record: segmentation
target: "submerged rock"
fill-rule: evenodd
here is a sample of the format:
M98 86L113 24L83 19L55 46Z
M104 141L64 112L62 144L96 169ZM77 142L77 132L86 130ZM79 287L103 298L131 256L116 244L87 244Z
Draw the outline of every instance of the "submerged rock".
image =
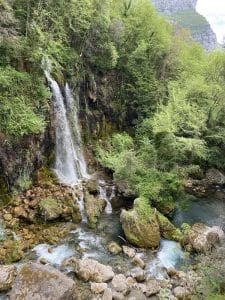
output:
M88 226L91 228L95 228L97 224L99 218L101 214L104 210L106 206L106 201L103 199L102 199L95 197L92 195L87 191L85 191L84 198L84 203L88 220Z
M49 300L76 299L75 295L75 282L71 279L52 267L48 266L44 266L40 264L34 263L30 263L23 266L19 272L17 276L10 295L10 300L27 300L34 299Z
M3 292L8 290L11 289L12 286L16 276L16 267L12 265L7 265L3 266L0 266L0 292Z
M122 250L122 248L115 242L111 242L108 246L108 248L107 246L109 252L114 255L119 254Z

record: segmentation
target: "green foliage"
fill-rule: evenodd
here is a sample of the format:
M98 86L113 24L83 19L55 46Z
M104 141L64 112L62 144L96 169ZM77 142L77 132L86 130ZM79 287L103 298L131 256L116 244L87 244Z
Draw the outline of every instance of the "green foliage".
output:
M176 173L170 172L162 172L155 167L157 164L157 153L152 144L146 145L140 144L139 148L135 147L131 137L126 134L115 134L112 138L107 141L107 147L103 145L97 147L97 159L102 165L114 171L114 178L118 183L123 182L128 190L138 194L140 196L145 198L162 210L165 208L169 209L173 207L174 200L178 198L181 192L180 187L181 183Z
M19 72L12 68L7 67L0 69L0 89L1 93L0 98L0 117L1 131L6 134L17 137L34 133L34 134L42 132L45 127L45 122L43 116L44 112L48 109L47 100L49 95L40 78L33 77L25 72Z

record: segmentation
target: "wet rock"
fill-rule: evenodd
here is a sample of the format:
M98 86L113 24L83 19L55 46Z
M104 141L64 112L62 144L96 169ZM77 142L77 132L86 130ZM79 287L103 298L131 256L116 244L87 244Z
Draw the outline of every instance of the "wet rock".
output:
M213 168L209 169L206 173L206 180L208 184L220 185L224 185L225 183L225 175L220 172L219 170Z
M136 251L134 249L127 246L122 246L123 252L124 254L131 258L132 258L136 255Z
M187 300L191 299L191 297L190 293L187 289L187 288L179 286L177 287L173 290L173 292L174 296L179 300Z
M26 300L35 299L48 300L75 299L75 282L54 268L49 266L44 266L40 264L34 263L30 263L23 266L19 272L17 276L10 294L10 300Z
M9 264L21 260L24 256L23 247L25 246L18 241L7 240L5 241L4 241L0 248L0 262L3 263Z
M137 280L137 282L144 282L146 278L146 274L144 270L142 268L138 267L136 268L131 270L130 274L133 278Z
M105 290L103 294L102 300L112 300L113 298L113 294L111 289L109 288L105 289Z
M94 180L96 179L92 180L88 180L88 181L85 186L86 186L87 191L91 194L93 195L97 195L98 193L98 180Z
M112 242L108 245L108 249L110 253L115 255L119 254L122 250L122 249L116 242Z
M114 277L114 273L111 268L112 267L101 264L96 261L92 259L85 259L81 260L74 260L75 270L75 272L79 278L85 281L91 281L100 283L102 282L106 282L110 280Z
M48 262L45 258L41 257L38 262L41 264L46 265Z
M136 256L132 259L132 264L143 269L145 268L145 263L138 255L134 255Z
M7 265L3 266L0 266L0 292L3 292L8 290L11 289L12 286L16 276L16 267L12 265Z
M23 207L19 206L17 207L15 207L14 212L15 217L21 218L25 218L26 220L27 216L27 213Z
M8 213L7 213L3 215L3 219L8 222L10 222L13 218L12 214Z
M176 276L178 271L174 268L172 267L171 267L167 269L167 274L171 277Z
M148 202L145 198L139 198L134 201L134 208L128 211L124 210L122 212L120 218L125 235L127 239L130 243L135 245L139 247L148 248L154 248L159 246L160 238L160 231L158 222L157 215L154 211L150 206Z
M159 282L157 280L153 279L149 279L146 284L146 296L149 297L153 295L155 295L159 292L161 287L160 286Z
M135 279L131 277L127 277L126 282L127 286L129 289L129 290L133 288L136 284L137 283Z
M192 246L195 251L200 252L206 252L216 245L219 241L220 238L218 230L214 227L212 228L205 225L205 224L198 223L193 225L191 229L188 233L188 235L187 239Z
M53 220L59 218L62 213L63 213L63 209L62 208L55 199L51 198L47 198L42 200L39 202L39 207L41 215L45 218L44 219L48 221Z
M101 214L104 210L106 206L106 202L104 199L100 199L92 195L87 191L85 191L84 198L84 202L85 208L87 215L88 220L88 224L90 228L95 228L97 224L99 218Z
M108 287L106 283L91 283L91 289L92 293L96 294L100 294L104 292L107 288Z
M157 212L157 215L160 231L161 234L165 239L172 240L179 242L182 240L183 236L180 230L175 227L168 219L168 218L162 215L161 213Z
M118 292L126 293L128 289L127 283L126 281L126 277L122 274L117 274L119 275L115 275L112 281L112 285L114 289Z

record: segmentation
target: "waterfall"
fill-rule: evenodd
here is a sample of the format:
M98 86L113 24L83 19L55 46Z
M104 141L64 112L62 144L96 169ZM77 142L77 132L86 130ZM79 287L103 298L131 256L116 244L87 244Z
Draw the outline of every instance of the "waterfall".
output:
M68 84L64 87L63 94L58 84L51 76L49 71L45 69L45 75L47 79L53 95L53 107L55 119L55 161L54 170L60 182L69 185L73 185L79 182L83 178L88 178L87 169L83 153L81 139L80 131L78 121L78 104L74 99L71 91Z

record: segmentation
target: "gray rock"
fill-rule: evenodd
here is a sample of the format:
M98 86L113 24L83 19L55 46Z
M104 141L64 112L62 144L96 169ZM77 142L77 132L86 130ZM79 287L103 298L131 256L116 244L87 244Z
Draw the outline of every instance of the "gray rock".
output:
M106 283L93 283L92 281L91 285L91 289L92 293L96 294L100 294L104 292L107 288L108 287Z
M108 249L110 253L115 255L121 252L122 250L122 249L116 242L112 242L108 245Z
M137 255L133 258L132 263L132 264L143 269L145 268L145 262Z
M81 260L77 260L74 262L75 268L75 272L79 278L85 281L89 281L98 282L98 283L110 281L114 276L115 275L110 266L103 265L92 259L85 259Z
M126 293L128 289L128 286L126 281L126 277L122 274L117 274L119 275L115 275L112 281L112 285L114 289L118 292Z
M103 300L112 300L113 298L113 294L111 289L110 288L106 288L108 289L105 289L102 299Z
M134 249L127 246L122 246L123 252L124 254L131 258L133 258L135 256L136 252Z
M19 272L13 285L10 295L10 300L61 300L66 299L71 300L76 299L75 294L75 282L54 268L50 266L45 266L40 264L34 263L30 263L24 265Z

